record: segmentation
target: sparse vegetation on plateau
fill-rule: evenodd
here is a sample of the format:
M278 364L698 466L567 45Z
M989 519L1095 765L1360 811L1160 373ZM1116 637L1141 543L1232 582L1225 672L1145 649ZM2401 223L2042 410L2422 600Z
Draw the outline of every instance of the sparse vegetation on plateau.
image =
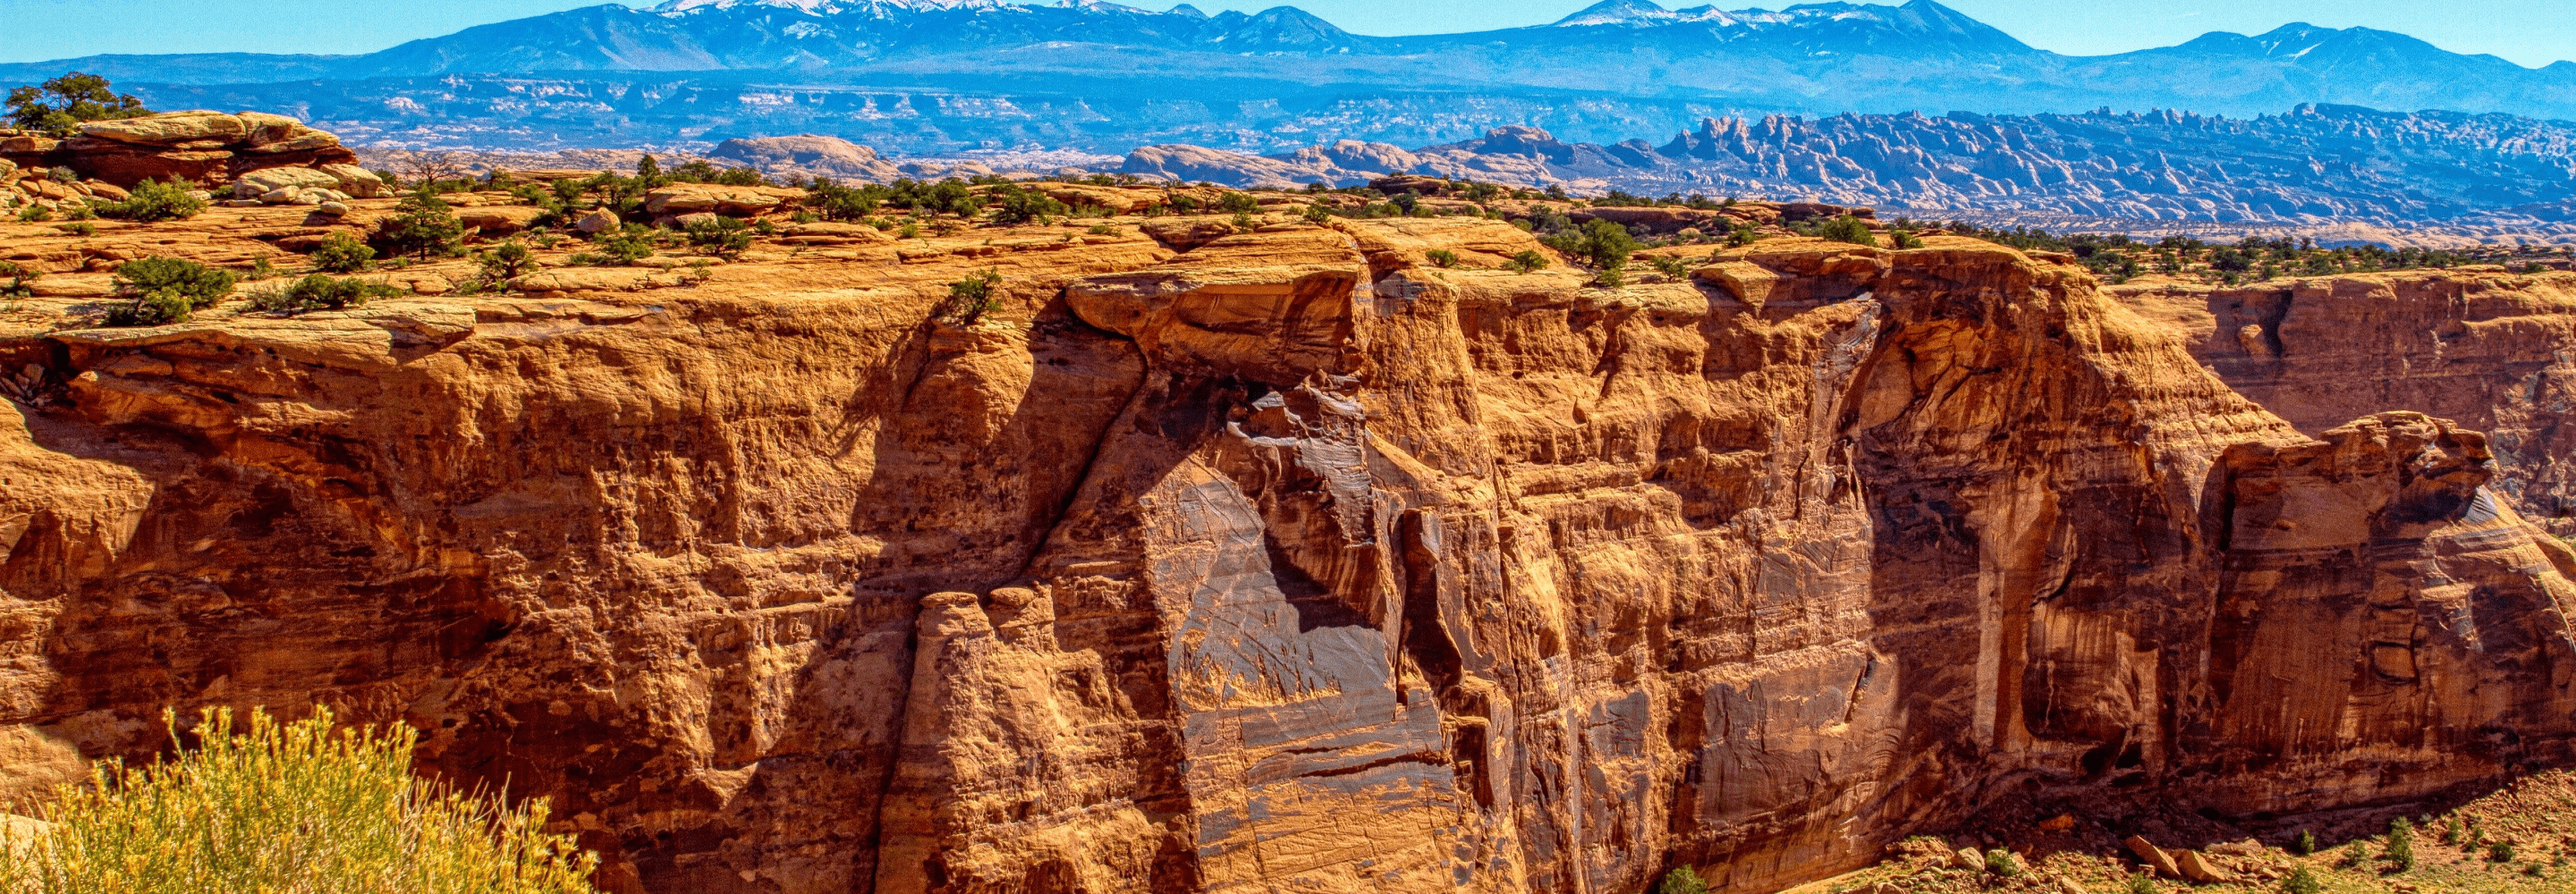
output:
M186 320L193 311L213 306L233 291L236 274L189 260L163 257L148 257L119 264L113 278L116 293L126 301L109 309L103 321L108 326L153 326Z
M376 255L375 250L344 231L331 234L308 256L315 270L334 273L351 273L364 270Z
M191 218L208 209L208 202L194 195L187 186L177 181L159 182L148 179L134 186L126 200L101 207L98 211L106 216L144 222Z
M434 255L454 254L463 238L463 227L448 203L440 199L434 191L425 188L416 191L397 204L394 215L383 222L378 231L378 240L395 255L407 255L424 260Z
M990 313L999 308L1002 296L999 287L1002 279L997 271L987 270L949 285L948 296L934 309L933 317L938 321L958 326L974 326Z
M289 316L320 310L339 310L363 305L370 299L391 297L402 294L401 290L385 284L315 272L284 286L263 288L250 295L249 303L254 310Z

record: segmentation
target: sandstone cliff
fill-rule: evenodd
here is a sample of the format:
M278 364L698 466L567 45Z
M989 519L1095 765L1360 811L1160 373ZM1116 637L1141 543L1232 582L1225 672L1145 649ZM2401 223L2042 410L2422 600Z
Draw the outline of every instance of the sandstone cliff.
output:
M2395 408L2427 413L2487 434L2498 461L2496 493L2528 518L2561 535L2576 534L2576 480L2558 462L2576 453L2576 435L2566 425L2576 374L2569 351L2576 346L2576 277L2562 273L2516 276L2471 272L2423 272L2288 280L2240 288L2122 287L2113 290L2121 301L2181 333L2195 357L2234 388L2309 434L2318 434L2364 414Z
M1901 252L1780 238L1614 291L1567 272L1499 269L1535 241L1505 224L1456 218L1270 224L1242 234L1210 218L1100 234L1043 228L756 249L701 283L645 270L550 270L539 295L422 295L286 320L224 311L159 329L55 329L100 292L90 244L0 224L0 238L58 273L0 322L0 370L22 370L0 412L1 794L20 803L88 758L151 753L161 705L329 703L429 730L422 769L554 798L562 825L611 856L602 883L619 892L1634 891L1683 862L1736 891L1768 891L1876 860L1901 835L2074 811L2102 841L2161 816L2249 817L2415 799L2569 756L2576 732L2575 556L2518 515L2479 427L2356 399L2312 414L2204 370L2214 325L2114 301L2079 268L1960 238ZM290 212L248 208L229 231L154 244L232 261L275 255ZM928 319L947 282L996 269L1009 299L997 322L962 329ZM401 274L433 294L449 284L433 266Z

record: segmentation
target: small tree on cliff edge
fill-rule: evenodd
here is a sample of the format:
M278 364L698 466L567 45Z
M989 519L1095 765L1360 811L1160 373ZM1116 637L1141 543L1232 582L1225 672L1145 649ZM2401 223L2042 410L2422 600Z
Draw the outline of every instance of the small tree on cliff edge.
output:
M1707 894L1709 889L1706 883L1691 866L1685 865L1675 868L1666 875L1656 890L1656 894Z
M67 137L81 122L127 118L152 114L135 96L113 94L108 78L72 71L34 87L19 87L11 90L6 100L11 121L19 127Z

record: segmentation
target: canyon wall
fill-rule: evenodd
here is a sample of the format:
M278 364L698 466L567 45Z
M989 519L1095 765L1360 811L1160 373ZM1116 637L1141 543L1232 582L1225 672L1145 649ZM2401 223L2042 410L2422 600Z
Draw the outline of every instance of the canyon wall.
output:
M54 329L103 290L70 239L4 234L58 274L0 329L0 372L26 369L0 416L0 797L22 805L91 758L153 754L162 706L329 704L426 730L422 770L553 799L559 826L610 857L601 883L618 892L1636 891L1683 862L1732 891L1770 891L1868 862L1902 835L2075 812L2102 837L2169 815L2256 816L2414 799L2569 757L2576 734L2576 556L2523 517L2555 443L2472 401L2409 407L2359 380L2383 358L2338 360L2352 396L2255 385L2217 358L2220 298L2105 296L2080 267L1946 236L1905 252L1778 238L1621 289L1590 287L1564 264L1521 275L1500 264L1536 241L1501 222L1433 218L1233 227L1164 218L1109 235L1038 229L791 249L767 243L697 285L655 273L564 269L541 295L422 295L292 319L220 312L159 329ZM996 322L963 328L929 319L948 282L990 268L1009 296ZM2563 342L2557 307L2527 289L2493 335L2520 352ZM2303 358L2297 311L2240 342ZM271 252L239 227L161 251Z
M2495 492L2527 518L2562 536L2576 533L2576 478L2557 461L2576 454L2576 429L2566 425L2576 394L2576 276L2429 271L2313 278L2234 288L2167 286L2117 287L2116 298L2181 334L2194 356L2227 383L2311 436L2366 414L2387 410L2417 410L2486 434L2497 459Z

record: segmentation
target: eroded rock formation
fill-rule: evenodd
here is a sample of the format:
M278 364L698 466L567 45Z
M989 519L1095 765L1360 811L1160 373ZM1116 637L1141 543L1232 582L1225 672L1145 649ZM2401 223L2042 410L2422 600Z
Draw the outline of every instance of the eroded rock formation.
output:
M12 316L0 367L35 373L0 412L0 721L13 800L99 756L150 754L162 705L331 703L429 730L423 769L554 798L562 826L610 855L614 891L872 892L1633 891L1685 861L1733 891L1768 891L1876 860L1891 840L2041 803L2112 830L2144 808L2281 814L2408 798L2569 756L2576 731L2570 554L2486 486L2501 471L2476 426L2369 405L2324 425L2202 368L2211 331L2105 297L2081 268L1947 236L1906 252L1779 238L1616 291L1500 265L1536 241L1505 224L1456 218L1273 224L1238 235L1214 218L1110 235L1008 232L755 250L702 284L560 271L550 296L425 297L291 319L217 313L161 329L56 331ZM951 280L997 270L1010 297L996 324L962 328L927 320ZM21 313L76 312L69 296Z
M2127 287L2111 290L2125 303L2182 333L2194 355L2228 384L2313 436L2379 410L2414 410L2487 434L2497 461L2495 492L2523 515L2559 535L2576 534L2576 478L2559 461L2576 453L2576 431L2565 424L2576 401L2576 277L2426 272L2323 277L2237 288Z

